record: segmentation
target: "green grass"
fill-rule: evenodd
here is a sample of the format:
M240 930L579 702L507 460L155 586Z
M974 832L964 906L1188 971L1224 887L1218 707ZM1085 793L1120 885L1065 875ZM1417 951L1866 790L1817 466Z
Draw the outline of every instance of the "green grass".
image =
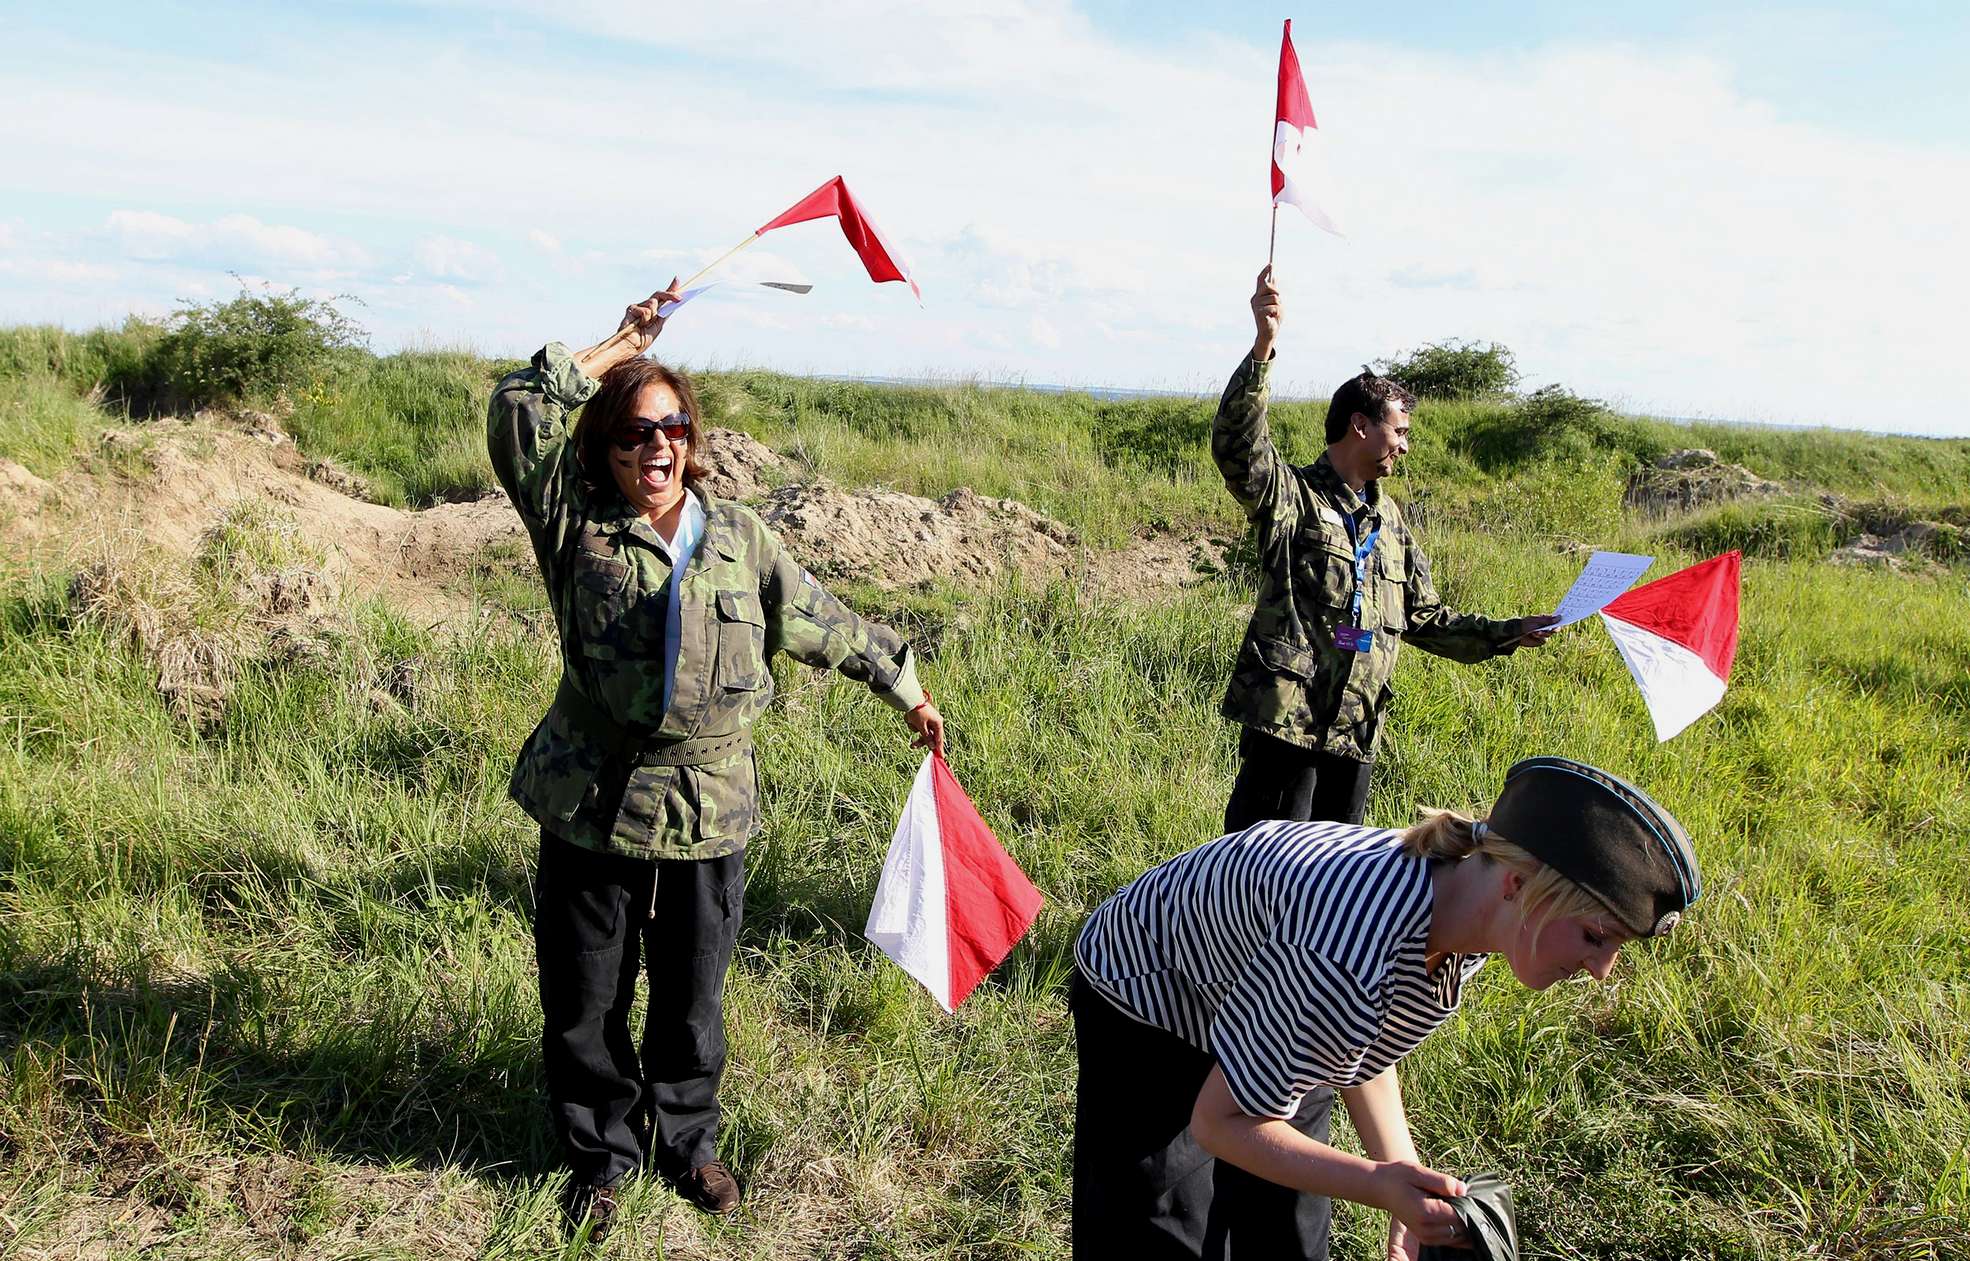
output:
M530 931L533 829L503 795L512 755L554 687L552 634L500 611L539 612L538 592L490 581L494 617L466 632L433 631L371 606L332 655L244 663L224 711L194 725L158 697L156 666L104 621L71 616L65 573L0 575L0 1226L19 1257L541 1257L566 1255L542 1104ZM1766 531L1745 564L1743 639L1730 693L1716 712L1659 746L1613 645L1589 622L1540 651L1472 668L1406 652L1369 818L1400 825L1421 805L1480 806L1518 756L1560 751L1627 773L1679 813L1696 839L1709 889L1676 935L1625 954L1613 983L1524 992L1496 965L1403 1070L1418 1146L1439 1168L1509 1173L1531 1255L1617 1259L1970 1257L1970 681L1970 577L1961 566L1908 575L1815 564L1821 539L1758 505L1654 524L1620 514L1625 446L1485 468L1455 438L1488 404L1430 408L1405 483L1449 601L1497 616L1551 607L1579 567L1572 541L1652 550L1660 573ZM1063 588L845 594L910 635L952 728L952 765L1048 902L1031 936L953 1019L858 936L915 758L894 715L852 686L787 665L760 736L765 818L748 856L746 920L730 991L726 1150L751 1187L737 1222L706 1222L654 1183L633 1187L626 1227L604 1256L1065 1257L1074 1065L1063 991L1073 933L1090 907L1147 866L1213 836L1233 770L1234 733L1215 713L1251 595L1235 574L1152 606L1085 604ZM1117 403L971 387L898 391L732 372L706 375L707 406L838 481L1017 495L1111 542L1148 524L1215 525L1236 517L1200 450L1208 403ZM378 359L294 414L304 447L376 475L397 469L406 502L466 484L489 367L462 355ZM1958 445L1868 439L1843 454L1787 433L1747 454L1675 430L1773 477L1821 464L1846 492L1945 499ZM41 362L0 382L0 453L56 473L103 420ZM207 576L299 558L276 528L238 512L205 545ZM1336 1257L1376 1256L1377 1215L1342 1208ZM1294 404L1278 417L1293 451L1310 456L1318 409ZM444 476L419 471L446 448L461 462Z

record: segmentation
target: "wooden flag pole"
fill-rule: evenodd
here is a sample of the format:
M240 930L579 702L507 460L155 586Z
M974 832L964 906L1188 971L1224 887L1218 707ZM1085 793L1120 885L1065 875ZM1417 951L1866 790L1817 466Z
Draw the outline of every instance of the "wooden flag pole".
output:
M1272 267L1276 242L1277 214L1277 203L1273 202L1271 216L1271 227L1268 248L1268 268Z
M760 238L760 233L755 232L704 267L677 286L676 292L683 292L718 266ZM635 331L637 325L626 325L595 349L598 353L614 346Z

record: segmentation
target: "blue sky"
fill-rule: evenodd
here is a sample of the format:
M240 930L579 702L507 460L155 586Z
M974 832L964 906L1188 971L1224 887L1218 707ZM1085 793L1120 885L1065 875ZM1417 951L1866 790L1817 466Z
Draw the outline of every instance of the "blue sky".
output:
M1245 300L1265 249L1264 164L1281 9L1118 0L675 4L641 10L580 0L287 6L166 3L35 8L10 18L11 68L0 84L12 158L0 175L0 320L86 325L230 293L233 274L360 300L350 308L380 349L439 344L521 355L546 340L596 340L628 301L709 259L824 179L841 172L911 262L926 299L863 279L837 231L815 223L773 234L729 266L731 278L811 281L809 297L727 287L681 313L661 347L681 362L862 375L970 377L1207 391L1222 383L1251 335ZM1322 394L1362 361L1453 336L1509 344L1528 377L1658 413L1970 435L1970 386L1955 365L1970 261L1960 224L1970 185L1970 22L1955 6L1611 6L1420 3L1294 13L1296 41L1341 187L1342 241L1284 211L1277 260L1289 308L1278 373L1289 390Z

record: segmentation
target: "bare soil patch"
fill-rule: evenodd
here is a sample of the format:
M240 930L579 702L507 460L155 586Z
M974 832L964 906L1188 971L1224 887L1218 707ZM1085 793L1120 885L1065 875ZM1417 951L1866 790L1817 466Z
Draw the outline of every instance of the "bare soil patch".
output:
M84 567L109 535L193 557L214 526L245 502L272 504L322 556L319 579L329 589L358 598L379 597L413 618L435 624L471 615L473 575L489 568L532 572L520 521L500 495L410 512L367 501L361 479L329 461L304 458L272 415L248 412L238 419L211 415L104 431L96 460L55 486L17 465L0 463L0 539L48 564ZM1075 581L1094 597L1141 599L1192 584L1220 569L1230 541L1198 533L1149 535L1118 551L1088 549L1066 526L1014 500L989 498L963 487L935 500L884 489L845 490L824 482L789 483L790 464L746 434L714 427L706 432L709 493L754 503L798 559L818 576L901 590L933 583L988 584L1014 572L1028 582Z
M1671 452L1657 460L1653 466L1637 470L1629 479L1624 502L1633 510L1656 516L1685 512L1730 500L1765 498L1785 492L1784 484L1763 478L1742 466L1721 461L1714 451L1697 447Z

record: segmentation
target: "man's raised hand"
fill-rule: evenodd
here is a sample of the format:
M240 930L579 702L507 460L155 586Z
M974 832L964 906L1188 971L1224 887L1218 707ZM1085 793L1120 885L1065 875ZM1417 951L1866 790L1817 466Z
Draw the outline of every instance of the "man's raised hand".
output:
M1251 304L1257 331L1251 357L1256 361L1265 361L1271 357L1282 319L1281 298L1272 278L1272 267L1269 263L1259 274Z

